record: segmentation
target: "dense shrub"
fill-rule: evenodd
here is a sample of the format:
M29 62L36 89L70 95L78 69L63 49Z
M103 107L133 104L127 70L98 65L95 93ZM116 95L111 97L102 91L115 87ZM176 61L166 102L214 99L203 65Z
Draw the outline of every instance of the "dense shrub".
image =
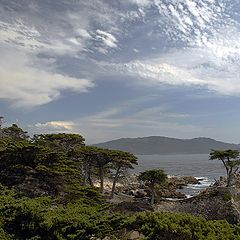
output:
M62 202L64 199L55 199L48 197L40 197L32 199L31 198L23 197L19 198L15 192L2 187L2 193L0 196L0 206L2 229L0 227L0 239L11 239L11 237L8 233L12 234L12 239L47 239L51 240L58 239L89 239L90 235L103 236L116 230L124 218L118 215L108 214L108 207L109 207L95 189L83 188L82 197L76 201L70 202Z
M130 217L115 214L109 211L109 206L99 194L96 189L86 188L82 188L82 196L77 200L67 202L63 199L46 197L31 198L25 197L19 197L14 191L1 186L0 205L0 239L6 240L15 239L23 240L24 239L67 240L90 239L91 236L102 237L109 235L114 239L114 234L120 239L125 239L127 232L134 230L141 232L149 240L167 239L178 240L218 240L225 239L229 240L240 239L240 226L227 223L227 221L208 221L204 218L191 216L187 214L146 212L138 213Z
M240 239L240 227L235 225L231 225L225 221L207 221L206 219L199 217L195 217L191 215L187 214L167 213L154 213L147 212L141 213L131 217L126 224L126 226L129 230L134 229L140 230L149 240L159 239L194 240L211 240Z

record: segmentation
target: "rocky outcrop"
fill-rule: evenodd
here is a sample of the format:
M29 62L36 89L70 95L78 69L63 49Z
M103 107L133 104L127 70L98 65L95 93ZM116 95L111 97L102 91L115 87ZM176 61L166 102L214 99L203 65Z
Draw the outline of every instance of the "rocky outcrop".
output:
M186 195L185 194L178 191L177 190L175 187L171 186L166 186L168 187L160 187L157 191L157 200L160 201L163 199L169 198L170 199L182 199L186 198Z
M224 187L211 187L202 192L198 195L194 197L178 201L164 202L155 206L155 211L165 211L176 212L189 213L196 216L202 216L209 220L222 220L226 219L230 223L240 223L240 215L239 211L240 203L238 199L240 194L240 189L234 187L230 188Z
M147 192L145 189L135 189L137 190L132 190L130 191L130 195L134 196L136 198L143 198L149 196L148 190Z
M159 196L163 197L164 198L174 198L181 199L186 198L186 195L178 191L178 189L181 189L189 184L201 184L199 180L194 177L190 176L184 176L182 177L172 177L168 179L168 184L165 186L159 188Z
M178 189L181 189L189 184L201 184L199 180L194 177L190 176L184 176L182 177L171 177L169 178L167 183L162 186L159 186L157 190L157 195L158 195L160 199L165 198L174 198L181 199L186 198L186 195L178 191ZM117 189L116 187L118 193L121 193L132 196L136 198L143 198L150 197L150 193L148 187L146 186L142 183L137 180L137 175L132 175L127 178L123 179L119 185L118 183Z
M173 177L169 178L169 184L171 184L177 188L179 189L180 188L189 184L201 184L200 180L199 180L196 178L192 176L185 176L181 177Z
M128 194L119 193L116 196L119 201L114 204L112 208L113 212L118 212L130 215L136 212L143 211L163 211L187 213L197 216L202 216L209 220L222 220L226 219L229 223L240 223L240 188L237 184L232 187L225 187L226 183L224 178L221 178L219 184L217 183L213 186L206 189L196 196L189 198L185 198L185 195L178 192L177 189L185 186L188 184L200 184L198 179L191 177L172 177L165 186L160 187L157 191L159 196L157 203L152 207L148 201L150 194L147 187L133 180L132 184L124 185L121 190ZM129 200L127 200L125 196L123 203L121 195L128 196ZM166 200L167 197L172 198L171 200Z

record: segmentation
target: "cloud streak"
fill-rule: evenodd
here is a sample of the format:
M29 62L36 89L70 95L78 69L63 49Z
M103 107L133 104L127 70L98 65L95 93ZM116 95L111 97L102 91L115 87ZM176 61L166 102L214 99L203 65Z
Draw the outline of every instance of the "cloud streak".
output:
M14 107L25 107L30 108L45 104L57 99L63 90L68 90L78 92L85 92L94 85L90 80L70 77L56 72L53 66L45 66L38 61L37 64L35 57L22 52L14 51L6 51L2 50L2 57L0 61L1 68L0 69L1 86L0 91L0 98L11 101ZM34 62L39 66L37 68L32 65Z
M108 140L114 137L156 134L177 136L176 134L192 137L208 127L197 127L190 114L180 113L162 108L163 102L182 98L186 101L194 101L194 96L204 96L200 101L205 101L204 97L212 97L213 102L221 99L239 100L240 92L240 21L239 14L240 8L237 0L145 0L107 1L99 0L77 1L31 1L24 1L25 5L15 1L4 1L0 6L0 49L1 53L0 66L0 98L4 100L4 105L31 109L51 102L65 96L69 101L68 106L79 106L84 109L75 114L75 108L68 111L75 120L65 120L71 125L65 125L64 117L59 111L60 107L53 109L58 103L47 105L45 114L56 112L63 120L48 119L49 116L42 116L43 122L38 123L38 127L50 130L79 130L94 142L97 135ZM161 95L161 101L148 103L142 102L137 105L131 104L127 101L132 97L144 96L149 93ZM191 97L179 96L183 92L191 92ZM89 90L93 90L89 94L79 95ZM74 96L69 97L69 92L75 92ZM235 96L226 98L222 95ZM118 103L125 100L129 103ZM164 92L165 86L168 91Z
M75 124L73 122L69 121L49 121L51 122L41 123L37 123L33 126L36 127L40 132L43 131L55 131L70 131L74 129Z

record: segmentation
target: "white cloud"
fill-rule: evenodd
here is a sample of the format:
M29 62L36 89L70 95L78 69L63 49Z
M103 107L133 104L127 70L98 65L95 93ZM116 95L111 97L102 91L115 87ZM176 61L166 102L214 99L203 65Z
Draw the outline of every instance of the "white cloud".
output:
M163 83L173 85L200 85L207 84L207 81L203 80L197 78L189 72L179 67L165 63L155 63L155 59L154 62L150 61L140 61L136 60L138 61L132 61L125 64L121 64L115 65L117 71L123 74L128 74L136 77L145 79L143 83L144 84Z
M20 19L11 23L0 21L0 43L9 45L19 49L25 51L37 54L40 53L47 53L59 55L75 55L79 52L85 50L87 40L89 40L91 36L83 29L77 29L76 35L73 35L69 38L64 32L62 36L57 35L53 37L48 33L39 31L34 25L32 26Z
M74 129L75 125L73 122L69 121L48 121L50 122L42 123L37 123L33 126L35 127L39 130L44 131L49 131L47 132L54 131L70 131Z
M154 3L154 1L150 0L129 0L131 3L136 4L139 6L144 6L145 7L150 5Z
M86 29L78 28L77 30L76 28L76 33L80 35L78 36L80 36L86 39L91 39L92 38L88 31Z
M93 83L89 79L74 78L55 72L54 65L46 66L39 62L35 57L15 49L7 50L1 50L2 56L0 60L0 80L1 84L0 93L0 98L9 100L17 107L32 107L42 105L50 102L56 99L60 96L62 90L68 90L78 92L82 92L87 91L88 88L93 86ZM35 63L37 67L34 66Z
M103 31L99 29L97 29L96 32L97 33L96 38L97 39L101 40L103 44L104 44L102 48L99 49L104 49L107 53L107 49L105 48L117 48L117 46L118 40L110 33Z
M231 66L227 65L223 66L219 69L215 69L220 66L211 65L207 66L210 63L207 61L202 63L191 68L188 66L179 66L175 63L170 64L162 61L162 59L151 59L153 60L137 61L132 61L127 63L119 64L113 64L107 69L110 70L116 69L114 70L119 74L128 75L133 76L138 79L138 83L151 86L157 84L164 84L180 86L184 85L187 86L199 86L216 92L220 94L227 95L240 95L240 77L237 66ZM189 59L182 59L182 61L186 60L187 61L192 60L192 62L200 60L200 59L190 52L189 53Z
M72 5L64 2L64 11L59 14L59 10L51 9L52 16L40 19L40 2L34 4L34 11L38 11L39 15L33 16L31 11L26 12L27 16L21 20L20 16L14 8L9 14L13 14L14 18L4 18L0 23L0 43L17 51L15 56L11 53L9 57L2 55L1 81L5 86L0 92L0 97L13 100L17 105L34 106L47 103L59 97L63 89L81 92L92 86L91 82L83 78L74 78L59 72L53 63L48 66L41 64L29 64L37 61L37 54L46 53L54 57L61 57L68 56L93 58L96 51L107 54L113 49L121 50L119 46L125 48L139 30L149 28L152 34L148 36L143 32L145 45L151 44L151 38L163 37L186 48L182 50L177 49L166 54L166 52L155 56L143 57L144 50L139 39L139 50L130 46L133 51L140 54L134 54L143 58L124 62L125 55L129 60L129 53L123 52L115 58L110 59L116 62L121 59L123 63L107 63L102 66L107 66L105 74L113 73L133 76L138 78L139 82L150 85L157 84L200 86L221 94L240 95L239 79L240 45L239 41L240 35L235 21L225 11L226 3L219 4L217 0L201 0L197 1L183 0L176 1L146 0L129 0L128 3L119 2L118 7L110 2L98 0L77 2ZM98 76L98 72L93 69L92 75ZM129 5L129 1L139 7ZM26 19L32 19L31 23ZM15 73L10 69L16 69Z
M136 79L138 83L146 85L164 84L180 86L194 86L208 89L209 90L224 95L240 95L240 41L239 43L240 34L237 28L232 26L226 26L211 36L206 37L202 36L198 42L197 46L180 49L176 49L154 57L137 60L133 60L125 63L109 63L102 65L106 67L106 71L115 74L119 74L132 76Z
M182 41L188 44L195 46L196 42L195 37L198 38L198 35L208 34L211 35L211 33L216 31L219 27L230 24L230 25L234 22L225 12L226 7L228 7L227 2L222 2L220 5L219 1L213 0L206 1L206 0L193 1L191 0L179 0L171 1L153 0L155 1L147 0L129 0L130 3L135 3L138 7L139 11L143 12L142 16L149 16L148 11L154 8L158 10L159 16L153 20L151 14L149 19L146 17L148 21L153 21L153 27L157 22L158 27L154 29L155 34L159 34L161 36L169 39L169 41Z
M19 19L13 23L9 23L1 21L0 22L0 43L7 43L11 44L16 45L23 48L28 49L34 50L46 47L45 43L41 43L38 39L40 37L40 33L37 31L35 27L30 27L25 25L23 21Z
M117 30L114 24L119 17L119 13L99 0L93 2L83 3L83 6L79 7L79 11L70 9L60 14L53 9L51 9L52 16L48 16L38 19L41 14L41 10L40 3L34 5L34 10L39 14L33 16L31 11L25 13L29 16L22 18L20 7L19 12L14 9L8 13L15 17L11 19L6 15L4 10L0 5L0 13L5 13L1 16L0 25L0 41L1 57L0 62L1 66L0 71L0 80L1 84L0 95L1 99L9 100L15 107L33 107L46 104L60 97L63 90L79 92L87 91L94 84L86 77L72 77L62 71L58 68L57 63L54 59L61 58L65 56L78 57L83 57L86 52L91 52L96 49L92 38L97 36L103 45L98 49L106 55L109 48L116 48L118 41L112 33ZM104 29L110 29L105 31L100 30L92 31L92 25L95 21L104 22ZM52 56L53 61L43 60L39 58L39 54L44 54Z

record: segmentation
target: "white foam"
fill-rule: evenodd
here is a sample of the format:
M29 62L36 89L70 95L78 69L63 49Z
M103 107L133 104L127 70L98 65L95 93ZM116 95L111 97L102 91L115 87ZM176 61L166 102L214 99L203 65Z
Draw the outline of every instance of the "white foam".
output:
M194 177L199 180L200 184L189 184L182 189L184 190L180 191L185 194L188 198L196 195L202 190L203 190L210 186L214 181L211 179L207 177Z

